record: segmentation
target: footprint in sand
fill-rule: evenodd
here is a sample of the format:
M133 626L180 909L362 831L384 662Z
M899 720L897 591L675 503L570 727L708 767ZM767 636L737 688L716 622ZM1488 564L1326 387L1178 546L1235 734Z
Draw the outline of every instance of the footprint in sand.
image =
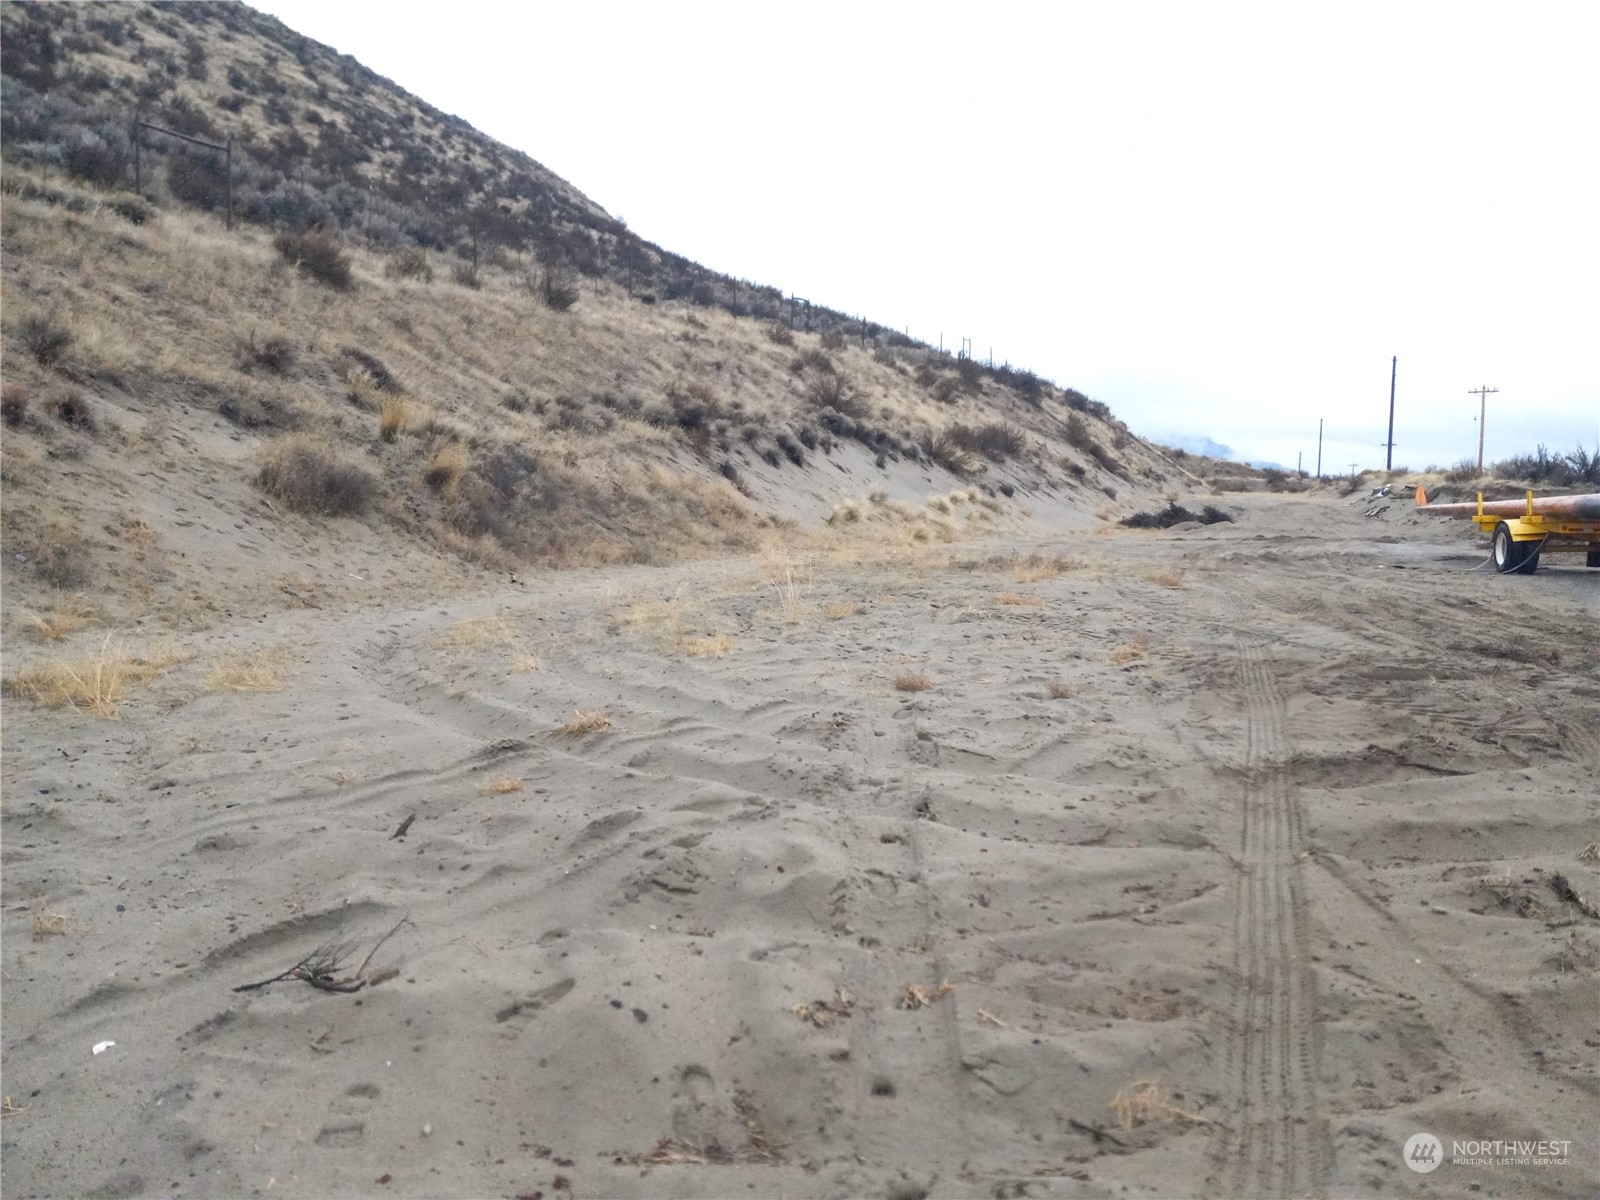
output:
M315 1137L315 1144L323 1147L342 1148L356 1145L364 1139L366 1120L381 1092L376 1085L363 1083L350 1086L330 1103L328 1116Z
M571 992L575 986L575 979L569 977L525 996L496 1011L495 1020L500 1023L504 1023L518 1016L531 1017L555 1004Z
M672 1117L674 1136L691 1142L721 1141L725 1144L736 1144L739 1127L732 1099L706 1068L698 1064L689 1064L680 1069L678 1077L679 1089Z

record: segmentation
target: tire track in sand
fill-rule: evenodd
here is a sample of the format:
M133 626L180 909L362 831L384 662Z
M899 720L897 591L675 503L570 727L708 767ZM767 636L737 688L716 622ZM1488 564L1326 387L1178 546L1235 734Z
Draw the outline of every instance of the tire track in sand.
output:
M1307 915L1298 853L1304 842L1304 819L1288 778L1283 701L1258 640L1235 634L1239 671L1247 709L1245 778L1233 916L1234 992L1227 1043L1227 1093L1235 1117L1218 1142L1219 1175L1230 1195L1290 1197L1319 1194L1327 1177L1328 1141L1316 1098L1316 988L1307 953Z

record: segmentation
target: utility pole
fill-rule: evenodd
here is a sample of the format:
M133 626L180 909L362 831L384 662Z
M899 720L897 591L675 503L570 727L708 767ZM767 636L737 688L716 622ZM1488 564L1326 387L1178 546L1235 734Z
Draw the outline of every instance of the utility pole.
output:
M1483 469L1484 453L1484 441L1486 409L1486 395L1497 393L1498 389L1480 385L1480 389L1469 389L1468 394L1478 394L1480 398L1480 432L1478 462L1478 470L1481 475Z
M1356 480L1358 463L1354 462L1350 464L1351 470L1351 477L1352 481Z
M1319 428L1317 458L1317 479L1321 481L1321 467L1323 436L1323 429L1324 419L1319 419Z
M1303 476L1303 452L1297 450L1297 463L1296 476Z
M1395 387L1397 368L1397 356L1393 356L1391 370L1391 387L1389 413L1386 466L1386 471L1392 471L1392 453L1394 445L1393 435L1394 429Z

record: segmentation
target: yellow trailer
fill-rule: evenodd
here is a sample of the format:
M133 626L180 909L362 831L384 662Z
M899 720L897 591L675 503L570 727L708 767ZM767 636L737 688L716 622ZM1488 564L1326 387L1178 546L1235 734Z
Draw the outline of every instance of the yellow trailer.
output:
M1433 515L1470 517L1483 531L1492 535L1492 557L1497 572L1531 574L1537 569L1541 553L1586 553L1586 566L1600 569L1600 493L1536 499L1531 488L1523 500L1485 502L1480 491L1476 503L1429 504L1424 488L1417 487L1417 504Z

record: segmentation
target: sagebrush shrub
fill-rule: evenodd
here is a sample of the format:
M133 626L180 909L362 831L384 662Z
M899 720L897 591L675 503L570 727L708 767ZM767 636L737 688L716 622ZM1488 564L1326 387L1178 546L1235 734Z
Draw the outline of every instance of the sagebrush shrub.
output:
M355 516L366 510L377 492L377 478L361 466L343 461L314 443L299 438L274 446L257 476L258 484L289 507L298 511L333 516Z
M7 383L0 393L0 417L8 427L18 428L27 422L31 398L31 394L24 385Z
M18 337L24 348L41 366L53 367L63 358L73 339L72 332L57 321L53 314L34 314L23 319L17 326Z
M315 228L302 233L283 231L274 238L274 246L281 257L300 271L335 289L343 290L349 288L352 282L350 257L340 247L337 241L325 229Z
M426 252L418 245L402 249L387 260L384 269L385 276L392 279L413 279L430 284L434 278L434 272L427 260Z

